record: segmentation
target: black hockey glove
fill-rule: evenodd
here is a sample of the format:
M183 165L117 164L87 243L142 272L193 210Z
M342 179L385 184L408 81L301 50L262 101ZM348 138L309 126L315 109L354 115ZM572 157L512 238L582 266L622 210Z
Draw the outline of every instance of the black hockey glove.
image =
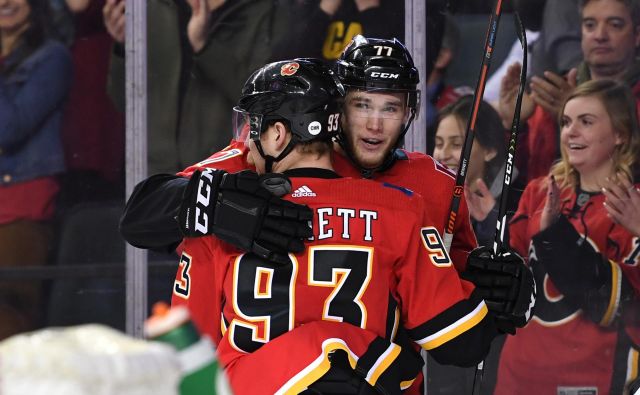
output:
M475 284L476 290L483 298L489 309L494 315L498 329L505 333L515 334L515 330L526 325L533 315L533 309L536 297L535 283L532 272L525 264L523 258L513 251L504 252L496 256L489 247L478 247L472 251L467 260L467 268L460 276L465 279Z
M287 252L301 252L304 248L304 240L312 235L310 224L312 213L308 206L295 204L284 200L273 194L281 196L290 190L291 184L287 177L280 174L267 174L262 176L250 171L244 171L234 174L211 169L194 172L184 193L177 219L183 234L188 237L195 237L214 234L219 238L245 251L254 253L259 256L276 263L286 264L290 262Z

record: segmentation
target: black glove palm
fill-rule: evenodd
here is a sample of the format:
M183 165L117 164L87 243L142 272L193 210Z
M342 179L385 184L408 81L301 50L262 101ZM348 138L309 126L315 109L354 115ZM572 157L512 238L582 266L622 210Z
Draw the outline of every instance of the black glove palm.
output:
M233 174L210 169L194 172L184 194L178 217L179 226L185 236L192 237L214 234L219 238L245 251L254 253L270 261L283 264L290 263L287 252L301 252L304 248L304 240L312 235L310 224L312 213L308 206L295 204L275 196L270 191L281 195L290 190L290 182L285 176L278 174L269 174L261 176L251 171L245 171Z
M496 318L496 324L502 332L514 334L516 329L525 326L532 316L536 296L535 283L532 272L525 264L523 258L513 251L508 251L495 256L489 247L479 247L472 251L467 261L467 268L460 276L465 279L475 284L476 290L484 299L489 309Z

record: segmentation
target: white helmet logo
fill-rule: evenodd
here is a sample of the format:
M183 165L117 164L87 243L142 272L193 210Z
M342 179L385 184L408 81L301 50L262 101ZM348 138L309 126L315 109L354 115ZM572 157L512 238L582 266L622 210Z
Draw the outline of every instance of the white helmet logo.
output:
M314 136L319 134L321 131L321 126L320 122L316 121L314 121L310 123L308 127L308 132L312 135Z
M399 74L394 73L378 72L371 72L371 77L376 78L393 79L397 79L399 78Z

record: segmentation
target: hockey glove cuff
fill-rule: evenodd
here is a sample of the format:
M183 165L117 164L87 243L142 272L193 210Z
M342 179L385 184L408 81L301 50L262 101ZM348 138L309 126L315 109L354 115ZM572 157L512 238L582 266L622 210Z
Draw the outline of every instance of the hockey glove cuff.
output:
M211 234L211 226L213 219L213 214L217 198L219 185L225 172L220 170L205 169L195 171L192 175L183 194L182 201L179 209L177 218L181 232L187 237L198 237Z
M209 169L194 172L184 195L183 202L178 214L178 221L185 236L191 237L212 234L244 251L252 252L261 257L276 263L286 264L290 262L287 253L292 252L301 252L304 248L304 240L312 235L310 224L312 212L307 206L291 203L273 195L271 191L278 194L283 194L290 190L290 181L285 176L278 174L269 174L261 176L251 171L245 171L233 174Z
M536 296L535 282L531 271L525 264L523 258L513 251L504 252L495 256L489 247L479 247L472 251L467 261L467 269L460 275L464 279L470 281L476 286L476 292L482 297L495 318L497 327L503 332L514 334L516 329L525 326L532 317Z

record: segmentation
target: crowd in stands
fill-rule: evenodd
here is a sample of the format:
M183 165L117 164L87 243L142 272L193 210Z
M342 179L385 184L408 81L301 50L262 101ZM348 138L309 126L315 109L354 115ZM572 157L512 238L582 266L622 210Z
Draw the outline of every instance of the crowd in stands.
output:
M483 394L556 393L620 394L638 374L640 355L640 315L635 293L640 289L640 193L638 187L640 88L640 0L521 0L505 6L504 13L520 12L530 37L527 86L522 105L515 163L508 163L506 150L522 65L509 56L505 63L492 65L491 97L480 103L465 189L466 199L478 245L493 246L506 166L515 165L506 212L510 222L507 238L514 249L527 260L535 275L539 300L533 320L514 337L495 339L486 366ZM56 264L57 236L66 213L84 202L124 202L125 142L125 0L0 0L0 269ZM272 60L310 56L334 62L354 36L404 39L404 1L388 0L147 0L148 60L148 173L176 173L224 148L232 136L232 112L243 85L250 73ZM427 152L455 172L458 168L467 124L473 104L471 87L449 85L451 62L460 58L469 64L468 72L477 75L480 59L468 59L458 50L465 37L465 25L456 23L458 14L476 14L488 17L493 1L427 1L434 11L454 2L444 18L434 18L427 28L439 30L443 40L427 44L438 48L432 71L420 78L428 83L421 99L427 101ZM45 302L50 283L39 280L0 280L0 339L47 325ZM449 394L472 392L474 370L433 365L430 393ZM168 282L166 298L170 298L171 286Z

